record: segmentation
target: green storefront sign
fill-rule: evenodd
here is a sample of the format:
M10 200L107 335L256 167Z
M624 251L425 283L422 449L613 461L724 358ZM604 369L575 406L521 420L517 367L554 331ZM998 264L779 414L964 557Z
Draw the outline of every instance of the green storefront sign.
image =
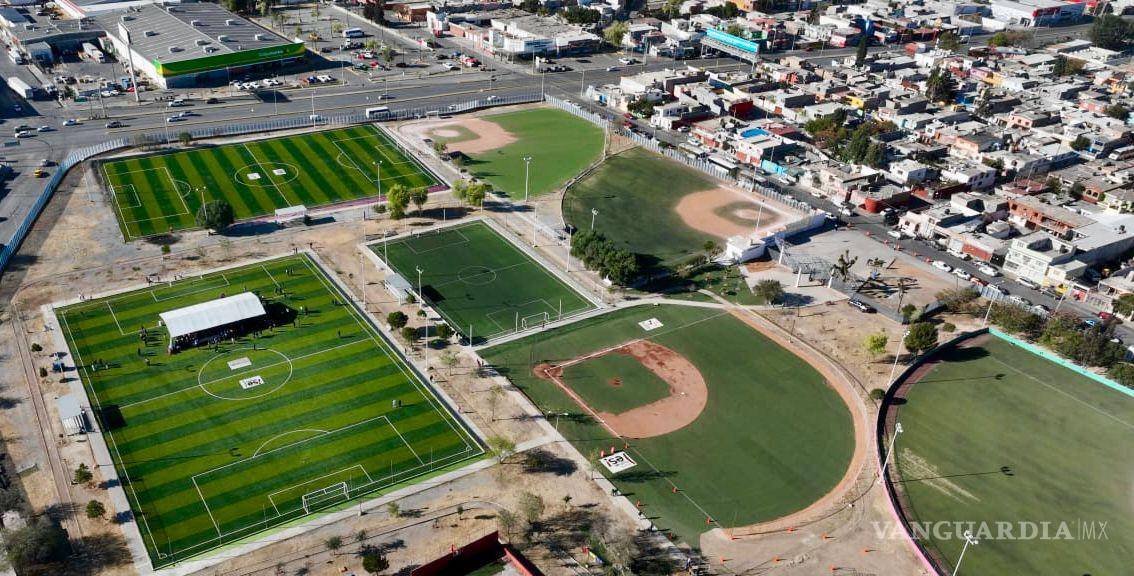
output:
M302 56L305 50L305 44L301 42L253 50L249 50L203 57L194 59L164 63L154 60L153 64L158 74L164 77L169 77L209 71L231 67L243 66Z

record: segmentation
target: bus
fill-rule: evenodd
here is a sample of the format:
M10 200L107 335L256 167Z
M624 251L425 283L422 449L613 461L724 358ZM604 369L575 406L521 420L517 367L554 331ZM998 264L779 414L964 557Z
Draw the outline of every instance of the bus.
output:
M348 28L342 31L342 38L356 38L363 37L364 33L362 29L356 27L354 28Z
M379 106L365 109L365 115L368 119L385 117L390 114L389 108L385 106Z

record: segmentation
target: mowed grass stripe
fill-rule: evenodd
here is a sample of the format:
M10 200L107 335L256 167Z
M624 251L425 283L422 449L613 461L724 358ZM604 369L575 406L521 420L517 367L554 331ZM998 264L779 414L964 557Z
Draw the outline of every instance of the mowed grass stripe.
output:
M254 142L238 143L144 157L109 161L103 164L110 183L117 185L133 184L142 206L118 212L122 228L129 238L194 227L194 214L184 215L176 213L184 210L174 198L163 198L153 181L139 174L129 174L130 170L143 166L154 168L170 167L192 189L205 185L209 198L225 198L233 207L238 220L271 214L275 210L299 201L314 207L374 195L375 187L362 173L344 167L336 160L340 152L332 141L347 137L364 135L383 148L382 157L387 160L388 176L397 176L385 184L401 183L409 187L430 186L438 182L421 164L399 150L388 137L372 126L366 125ZM250 185L237 174L241 169L259 162L269 166L277 162L299 170L298 178L285 182L273 174L261 174L265 182L278 183L278 187ZM376 151L363 147L350 149L360 155L352 160L359 165L368 165L381 156Z
M250 456L272 439L304 429L336 430L377 417L388 417L420 454L468 456L469 440L421 384L410 379L403 364L390 354L353 307L334 305L346 300L303 255L188 279L170 287L148 288L104 300L88 301L58 311L85 385L101 407L118 401L125 425L106 433L118 451L111 451L156 567L221 544L191 477ZM155 328L158 313L216 298L222 293L232 295L251 288L296 310L308 306L303 328L283 327L256 343L285 353L294 363L293 379L284 386L256 399L229 401L208 396L197 385L197 371L219 351L201 347L166 356L165 330ZM222 505L232 509L230 526L245 533L260 528L263 510L254 503L265 499L264 484L233 476L218 481L219 494L242 495L253 501L245 506L240 500ZM332 455L350 453L360 461L383 462L400 456L381 453L387 446L366 443L319 453L304 466L288 461L297 474L316 477L327 472L319 467L336 463ZM137 354L138 336L130 334L139 324L151 327L151 367ZM247 337L220 346L220 363L237 357L253 344ZM229 386L239 395L238 377L208 368L211 374L221 374L213 386ZM273 374L272 361L257 360L265 374ZM97 372L89 368L98 359L111 365ZM128 398L149 401L129 406L120 402ZM275 295L276 281L285 287L284 295ZM391 400L401 400L401 407L393 410ZM271 518L268 524L276 525L285 518ZM113 303L117 324L106 303Z

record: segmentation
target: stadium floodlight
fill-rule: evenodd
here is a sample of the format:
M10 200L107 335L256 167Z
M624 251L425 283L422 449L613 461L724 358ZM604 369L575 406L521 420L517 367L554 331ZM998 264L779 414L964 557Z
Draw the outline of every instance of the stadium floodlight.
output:
M889 378L887 382L888 384L892 384L894 381L898 360L901 354L901 350L903 342L905 337L909 335L909 329L903 333L903 335L898 340L898 344L897 349Z
M423 298L424 300L422 289L422 279L423 269L419 266L415 266L416 271L418 276L418 292L419 308L423 309Z
M903 432L903 428L900 422L895 424L894 433L891 437L887 450L885 458L881 468L878 482L881 483L884 479L886 475L886 470L893 454L894 445L898 436Z
M529 183L530 165L532 160L532 156L525 156L521 158L525 164L525 204L529 199L529 192L530 188Z
M595 223L595 219L597 216L599 212L597 208L592 208L591 211L592 217L590 229L593 231Z
M980 542L973 536L971 531L966 530L963 534L965 541L961 553L958 558L957 562L952 573L952 576L956 576L957 575L967 548L971 545L975 546Z
M381 197L382 195L381 172L382 160L373 161L373 165L375 165L377 169L377 178L378 196Z

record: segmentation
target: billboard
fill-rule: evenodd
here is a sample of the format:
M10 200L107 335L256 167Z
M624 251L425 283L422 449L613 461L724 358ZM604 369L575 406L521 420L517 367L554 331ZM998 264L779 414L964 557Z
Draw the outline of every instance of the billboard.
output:
M295 42L277 46L201 57L164 63L157 60L152 62L157 73L163 77L169 77L209 71L231 67L242 66L291 58L301 57L305 51L305 44L301 42Z
M736 36L720 30L709 28L706 33L709 38L716 40L733 48L755 54L759 54L759 43Z

